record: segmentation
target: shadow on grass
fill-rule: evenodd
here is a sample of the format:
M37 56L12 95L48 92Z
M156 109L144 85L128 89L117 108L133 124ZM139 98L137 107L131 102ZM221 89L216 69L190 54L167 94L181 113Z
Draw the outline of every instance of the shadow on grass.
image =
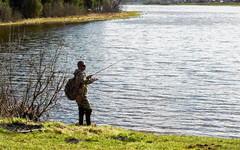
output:
M35 130L39 130L44 126L42 125L28 125L24 123L20 123L16 122L17 123L5 124L0 124L0 128L6 129L6 130L14 132L25 133L31 132Z

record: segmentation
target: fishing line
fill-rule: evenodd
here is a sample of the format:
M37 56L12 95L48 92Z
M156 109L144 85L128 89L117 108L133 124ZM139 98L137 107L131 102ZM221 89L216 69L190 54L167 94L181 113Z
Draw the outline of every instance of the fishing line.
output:
M125 60L127 59L123 59L110 65L106 67L101 69L93 74L91 75L95 75L113 66L119 63L124 60Z

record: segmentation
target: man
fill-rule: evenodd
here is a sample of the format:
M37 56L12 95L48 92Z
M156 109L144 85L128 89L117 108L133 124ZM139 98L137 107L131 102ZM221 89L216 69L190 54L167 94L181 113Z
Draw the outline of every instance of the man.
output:
M86 121L88 126L91 125L91 117L92 109L88 100L87 95L87 85L92 83L97 80L99 79L97 78L92 78L93 75L86 76L85 72L86 66L83 61L79 61L78 64L78 69L76 69L74 73L76 81L75 79L75 81L78 87L80 87L79 90L78 97L77 95L76 101L78 105L79 113L79 125L83 125L83 119L84 113L86 117Z

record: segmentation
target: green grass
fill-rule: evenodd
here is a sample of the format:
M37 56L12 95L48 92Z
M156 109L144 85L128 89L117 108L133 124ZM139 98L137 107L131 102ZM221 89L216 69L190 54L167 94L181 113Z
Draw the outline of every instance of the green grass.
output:
M185 136L183 135L158 135L150 134L139 132L126 130L119 128L111 126L96 127L92 126L86 127L87 126L66 125L62 123L58 122L46 122L44 123L40 123L44 126L41 130L25 133L19 133L13 132L0 128L0 149L44 149L103 149L110 149L114 150L119 149L119 150L126 149L143 149L170 150L177 149L175 150L188 149L210 149L221 150L219 149L228 150L236 150L240 149L240 139L228 139L208 137ZM32 125L37 123L35 123L20 119L8 119L0 120L0 124L10 124L15 122L31 124Z
M19 25L28 25L43 24L62 23L77 23L95 21L100 21L118 19L126 19L139 16L141 12L135 11L122 11L124 12L112 13L91 13L86 15L76 16L63 17L49 18L37 18L20 20L15 22L0 22L0 26Z

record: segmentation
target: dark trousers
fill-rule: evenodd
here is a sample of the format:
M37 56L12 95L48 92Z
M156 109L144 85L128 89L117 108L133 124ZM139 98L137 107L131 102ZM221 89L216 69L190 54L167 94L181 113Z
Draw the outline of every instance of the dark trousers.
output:
M79 112L79 125L83 125L83 118L85 113L86 118L86 122L88 126L91 125L91 117L92 109L86 109L80 106L78 106Z

